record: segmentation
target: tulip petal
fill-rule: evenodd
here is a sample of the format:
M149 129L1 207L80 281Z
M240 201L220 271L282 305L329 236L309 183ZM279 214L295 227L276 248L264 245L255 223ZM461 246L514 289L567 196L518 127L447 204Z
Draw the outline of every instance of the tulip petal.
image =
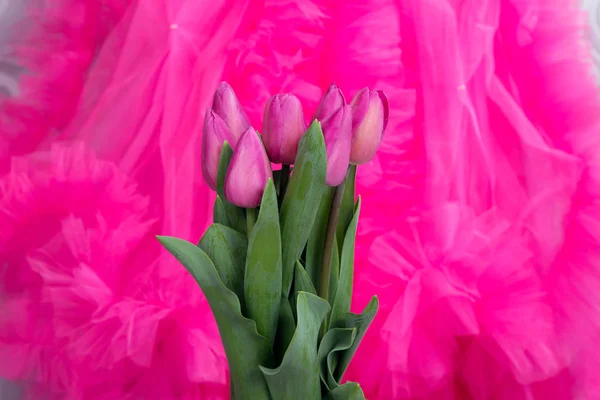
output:
M353 119L352 128L353 130L361 123L365 116L368 110L369 106L369 88L362 88L354 97L351 103L352 109Z
M353 109L353 127L352 142L350 160L353 164L363 164L368 162L374 158L382 139L384 130L387 124L387 120L389 112L389 106L386 95L381 91L370 91L364 88L355 98L352 103Z
M236 141L226 124L214 111L209 109L206 113L204 124L202 142L202 171L204 179L207 184L212 190L216 190L218 170L222 149L224 142L228 142L234 146Z
M240 136L251 126L247 116L242 107L232 87L227 82L222 82L216 92L213 98L213 103L212 107L216 114L220 116L229 128L236 139L233 143L235 149L235 144Z
M272 177L272 172L269 161L261 140L254 129L250 126L241 137L235 150L225 179L225 198L230 202L240 207L249 208L254 208L259 205L268 179Z
M346 101L344 96L340 88L334 83L328 89L322 99L315 114L315 118L320 121L322 121L328 118L333 114L340 108L346 105Z
M294 163L295 160L299 142L306 129L306 125L302 108L302 104L298 98L289 94L279 94L272 97L268 102L265 108L263 123L263 138L267 152L271 161L275 163L280 163L289 165Z
M322 122L322 127L326 145L327 155L327 184L330 186L339 186L345 178L350 161L350 154L352 142L352 110L350 105L345 105L339 109L327 119Z
M265 107L263 122L262 137L268 155L271 162L276 163L280 163L281 161L280 153L281 149L281 143L283 139L283 134L282 134L284 122L281 113L281 108L279 98L277 95L269 99Z
M243 209L227 201L224 196L224 190L225 178L233 155L233 151L228 142L225 141L222 148L218 170L216 190L218 195L217 200L215 203L214 215L219 217L218 221L215 217L215 222L219 222L227 226L232 228L241 233L246 233L246 214Z
M389 101L387 95L382 91L384 90L377 90L376 92L379 96L381 100L383 106L384 116L384 123L383 128L385 132L385 130L387 126L389 117L389 108L390 110Z

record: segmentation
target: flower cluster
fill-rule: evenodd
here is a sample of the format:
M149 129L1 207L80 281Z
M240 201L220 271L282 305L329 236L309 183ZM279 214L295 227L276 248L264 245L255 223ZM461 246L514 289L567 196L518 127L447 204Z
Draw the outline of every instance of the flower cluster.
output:
M262 138L250 124L231 87L223 82L215 94L212 108L206 113L203 148L203 172L208 185L218 193L213 210L213 222L197 245L175 238L162 236L158 238L168 251L178 259L194 277L207 299L217 323L230 368L231 398L236 400L265 399L365 399L359 384L352 382L342 383L344 374L378 308L378 300L375 295L360 315L350 312L354 271L354 249L361 201L355 192L356 164L367 162L374 157L385 129L388 112L387 99L383 93L364 89L348 105L339 87L332 85L324 95L312 123L307 127L300 101L294 95L282 94L270 98L265 108ZM282 164L281 169L273 171L270 163Z
M211 109L206 112L203 135L202 160L203 177L212 190L216 190L220 155L224 144L231 146L234 152L224 183L225 199L239 207L252 208L259 206L267 180L273 177L270 162L288 166L294 163L299 143L307 127L301 103L297 97L291 94L278 94L270 98L265 107L262 136L252 127L231 86L224 81L216 91ZM362 164L368 162L375 156L387 124L389 109L388 101L383 91L372 91L366 88L357 93L348 105L342 91L333 83L324 95L314 117L321 125L326 145L327 161L326 183L330 186L339 186L344 179L350 164Z

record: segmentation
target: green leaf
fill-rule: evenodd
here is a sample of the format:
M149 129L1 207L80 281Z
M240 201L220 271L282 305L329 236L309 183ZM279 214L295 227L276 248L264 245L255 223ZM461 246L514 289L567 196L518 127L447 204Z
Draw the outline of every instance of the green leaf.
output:
M229 226L229 221L225 207L224 203L220 196L217 195L214 205L213 212L213 222L227 226Z
M279 316L276 337L274 347L275 356L277 363L281 363L295 332L296 326L295 318L293 312L290 302L287 298L281 296L280 301Z
M258 218L250 234L249 240L244 282L244 294L248 316L256 322L258 331L261 335L267 338L272 345L274 343L278 320L282 283L281 245L277 197L273 181L269 179L265 188Z
M233 156L233 150L230 145L226 140L222 147L219 162L217 176L216 190L218 195L223 199L225 199L224 192L224 185L225 179L229 165Z
M332 309L330 322L333 323L346 313L350 311L350 307L352 295L352 291L354 264L354 254L355 240L360 210L361 201L359 196L356 206L355 212L345 236L341 253L339 280L332 305Z
M365 398L364 394L358 383L352 382L348 382L333 390L327 395L326 400L364 400Z
M318 287L320 280L320 273L323 261L324 246L331 205L333 198L335 188L331 187L326 187L320 200L318 210L306 248L306 258L305 269L315 287Z
M280 366L275 369L260 367L263 373L273 399L292 399L315 400L321 399L320 373L317 361L317 345L319 329L330 308L329 304L319 297L306 292L300 292L297 299L298 313L298 325Z
M258 334L255 322L242 316L239 300L236 295L225 286L221 280L213 263L202 249L188 242L176 238L159 236L158 239L166 249L178 259L193 276L201 288L209 303L216 320L229 364L236 400L269 399L269 389L257 365L271 365L273 358L269 343L267 339Z
M355 199L355 187L357 166L351 164L347 173L342 202L340 208L338 223L336 229L336 234L338 243L343 243L345 235L354 215Z
M306 292L317 296L317 292L308 275L302 264L298 261L296 263L294 279L294 290L296 294L300 292Z
M347 313L341 318L334 322L331 329L340 328L344 328L349 329L356 328L356 336L351 347L340 354L337 367L335 371L334 377L336 381L340 382L348 366L368 328L374 319L378 309L378 300L377 296L373 296L371 300L361 314Z
M326 173L326 157L325 144L321 127L319 122L315 120L310 126L300 141L293 172L288 185L281 208L281 219L283 270L283 294L288 297L291 287L295 262L299 259L308 240L319 206L323 192L326 187L325 179Z
M340 259L338 247L338 243L336 238L334 238L334 249L332 253L331 271L329 281L328 300L330 304L334 303L335 296L337 291L340 272Z
M294 315L297 315L297 307L296 302L297 296L299 292L305 292L317 295L316 289L315 289L306 272L300 261L296 261L295 270L293 284L293 288L290 294L290 301Z
M355 340L356 332L356 328L336 328L328 331L323 338L320 344L318 352L318 360L320 367L320 373L321 379L329 391L334 389L339 386L339 382L335 378L335 370L337 366L340 353L350 348Z
M246 227L246 216L243 208L238 207L228 202L224 202L224 207L226 211L228 220L229 222L228 226L229 226L239 232L245 234L247 230Z
M232 228L242 233L246 233L246 222L244 209L227 202L224 193L224 184L227 171L231 160L233 156L233 151L228 142L225 141L222 148L219 162L216 187L218 196L220 197L223 204L223 210L226 216L225 220L221 214L223 212L219 210L219 222ZM217 205L215 203L215 210L212 214L216 215L216 209ZM214 222L217 222L216 217Z
M229 227L219 224L213 224L207 230L198 245L207 255L212 261L218 273L221 280L227 288L235 293L240 300L242 310L244 310L244 273L246 258L247 244L247 240L245 236Z

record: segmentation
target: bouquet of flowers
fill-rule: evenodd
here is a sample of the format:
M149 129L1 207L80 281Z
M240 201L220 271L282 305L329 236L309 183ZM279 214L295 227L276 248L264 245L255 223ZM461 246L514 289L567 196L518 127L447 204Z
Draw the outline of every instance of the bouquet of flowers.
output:
M229 364L232 399L365 399L358 383L342 383L343 376L360 342L379 308L375 295L360 315L349 312L352 293L355 236L361 204L359 196L355 203L356 166L374 158L386 125L389 107L384 92L362 89L349 105L338 87L332 85L322 99L313 121L307 129L300 101L294 95L284 94L273 96L265 107L262 136L252 128L231 87L223 82L215 93L212 108L206 113L202 149L203 176L210 187L217 192L212 224L197 245L172 237L159 237L160 241L192 274L206 297L215 317ZM271 163L282 164L281 169L273 170Z

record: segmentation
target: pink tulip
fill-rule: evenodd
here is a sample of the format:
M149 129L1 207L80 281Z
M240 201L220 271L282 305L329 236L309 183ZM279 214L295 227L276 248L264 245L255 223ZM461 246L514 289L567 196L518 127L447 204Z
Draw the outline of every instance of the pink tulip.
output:
M255 208L260 204L265 186L269 178L272 178L272 172L269 160L257 132L250 126L242 135L238 142L228 169L225 179L225 198L230 202L240 207L249 208Z
M350 105L344 105L328 118L321 122L323 132L326 146L327 160L327 168L326 183L330 186L337 186L341 184L345 177L349 166L352 134L352 109Z
M250 123L236 96L234 91L228 83L222 82L214 94L213 103L212 107L216 114L220 116L225 122L235 137L237 141L242 133L246 131L250 127Z
M367 87L356 94L351 104L353 116L352 129L353 133L350 160L354 164L363 164L368 162L373 159L381 142L388 118L389 112L389 105L388 100L383 91L370 91Z
M346 101L342 92L335 84L332 84L322 98L317 110L315 114L315 118L320 121L322 121L328 118L338 110L342 106L346 105Z
M262 137L269 157L272 162L285 164L289 165L294 163L299 142L306 129L306 125L300 100L295 96L288 94L273 95L269 100L265 108Z
M236 144L236 139L229 129L226 124L213 110L210 109L206 112L204 124L202 146L202 169L204 180L211 189L216 190L216 186L219 162L222 149L225 140L234 148Z

